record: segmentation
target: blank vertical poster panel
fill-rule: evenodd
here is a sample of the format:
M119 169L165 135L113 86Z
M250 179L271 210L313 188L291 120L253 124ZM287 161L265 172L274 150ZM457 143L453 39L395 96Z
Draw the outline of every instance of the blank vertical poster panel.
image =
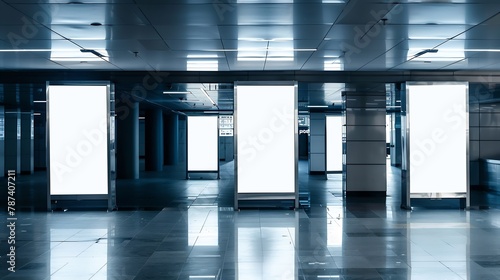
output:
M59 86L53 85L48 87L48 111L49 141L50 195L74 195L107 194L108 190L108 106L107 86Z
M467 150L468 132L467 121L467 84L439 84L437 85L408 85L408 100L410 157L410 193L467 193L467 163L468 159Z
M275 85L238 85L236 96L237 162L237 184L239 193L295 193L295 168L296 164L295 153L295 123L296 119L295 104L295 86Z
M327 159L327 171L342 171L342 158L343 154L342 149L342 116L326 116L326 137L327 141L326 145Z
M218 171L218 116L188 116L187 128L188 162L188 171Z

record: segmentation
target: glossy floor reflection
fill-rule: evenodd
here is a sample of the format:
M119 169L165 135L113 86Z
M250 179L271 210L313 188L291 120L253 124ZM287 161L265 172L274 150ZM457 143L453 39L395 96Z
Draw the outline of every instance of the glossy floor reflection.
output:
M324 176L308 176L301 161L300 189L310 193L311 207L297 210L279 209L247 209L233 212L231 164L223 165L221 180L182 180L182 174L174 170L167 170L162 174L170 174L168 179L159 179L158 174L148 173L139 181L119 181L119 211L111 212L100 211L32 212L19 212L16 230L16 273L8 273L6 261L7 245L5 241L8 233L5 229L1 231L1 278L10 279L235 279L243 280L280 279L500 279L500 207L494 203L489 209L464 211L451 205L438 209L430 207L419 207L410 212L401 210L397 188L398 170L389 167L389 195L384 199L359 198L346 200L342 198L340 174L329 175L330 180L324 180ZM487 201L500 201L496 194L488 194ZM18 188L23 186L29 179L20 177ZM6 222L7 216L2 211L0 217Z

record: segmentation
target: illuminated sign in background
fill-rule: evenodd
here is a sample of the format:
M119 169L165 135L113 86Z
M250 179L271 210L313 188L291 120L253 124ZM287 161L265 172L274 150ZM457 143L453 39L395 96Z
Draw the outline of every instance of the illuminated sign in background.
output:
M48 90L48 111L50 172L50 195L74 195L107 194L108 190L108 113L108 103L107 86L59 86L51 85Z
M436 85L408 85L408 107L409 137L410 193L467 193L468 180L467 171L468 156L467 151L468 133L467 91L469 87L465 84L440 84Z
M236 98L237 160L237 179L238 193L295 193L296 148L295 143L296 102L294 86L276 85L238 85Z
M188 158L188 171L218 171L218 116L188 116L187 132Z
M342 171L343 164L342 159L343 154L342 151L342 116L326 116L326 141L327 145L326 149L327 155L327 171Z
M232 137L233 135L233 116L219 116L219 136L224 137Z

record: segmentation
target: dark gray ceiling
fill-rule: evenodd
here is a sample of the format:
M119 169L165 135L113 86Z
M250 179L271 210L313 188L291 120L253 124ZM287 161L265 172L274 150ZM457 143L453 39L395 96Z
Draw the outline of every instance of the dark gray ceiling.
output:
M89 70L164 71L313 70L318 71L453 70L500 70L500 2L496 0L406 0L396 2L389 0L217 0L176 0L172 1L150 0L126 0L122 1L88 0L75 1L3 0L0 4L0 70L67 69ZM414 55L426 50L437 50L437 53L428 52L420 56ZM103 58L91 52L82 53L81 49L97 51Z

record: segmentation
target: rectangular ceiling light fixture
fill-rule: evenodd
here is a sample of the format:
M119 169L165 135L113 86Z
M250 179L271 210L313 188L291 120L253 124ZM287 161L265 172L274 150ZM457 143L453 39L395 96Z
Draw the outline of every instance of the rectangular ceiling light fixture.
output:
M204 94L210 101L213 105L217 107L217 105L214 100L210 97L204 88L200 88L200 89Z
M294 51L300 52L302 51L309 52L313 52L317 50L316 48L266 48L241 48L237 49L206 49L201 51L214 52L232 52L253 51L285 51L283 52Z
M218 71L218 60L188 60L187 63L187 71Z
M189 91L163 91L163 94L191 94L191 92Z
M48 49L0 49L0 52L50 52L54 50Z

